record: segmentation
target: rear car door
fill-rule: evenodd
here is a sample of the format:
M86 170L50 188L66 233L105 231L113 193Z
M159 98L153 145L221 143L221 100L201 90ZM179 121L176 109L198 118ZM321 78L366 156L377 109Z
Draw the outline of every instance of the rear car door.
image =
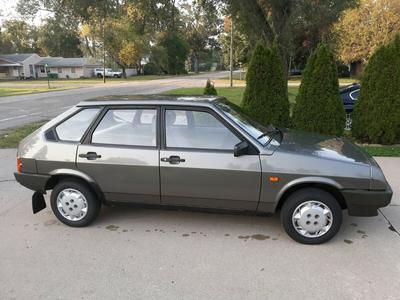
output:
M234 157L233 150L235 145L241 141L242 137L231 128L218 114L207 108L175 108L171 106L163 108L162 119L162 146L160 154L161 202L165 204L221 209L244 210L256 210L259 199L261 174L260 160L258 154Z
M159 109L155 107L134 107L110 107L105 110L88 134L83 143L77 149L77 167L89 175L97 182L108 201L132 202L153 204L160 203L159 182L159 154L158 147L159 141L157 128Z

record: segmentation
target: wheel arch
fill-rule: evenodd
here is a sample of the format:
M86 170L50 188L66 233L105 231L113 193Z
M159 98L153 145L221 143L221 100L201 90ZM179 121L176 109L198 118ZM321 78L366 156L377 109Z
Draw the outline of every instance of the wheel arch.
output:
M103 203L104 201L104 195L102 191L99 186L92 177L82 172L77 170L67 169L57 169L49 173L50 177L45 186L45 190L50 190L54 188L60 181L68 179L74 179L83 182L88 185L88 186Z
M347 205L344 197L340 191L342 188L342 186L334 180L326 178L315 178L312 177L308 178L304 178L293 181L284 186L280 191L277 196L276 201L277 204L275 208L275 211L280 209L288 197L295 192L301 189L306 188L317 188L325 191L329 193L337 200L339 204L342 209L346 209Z

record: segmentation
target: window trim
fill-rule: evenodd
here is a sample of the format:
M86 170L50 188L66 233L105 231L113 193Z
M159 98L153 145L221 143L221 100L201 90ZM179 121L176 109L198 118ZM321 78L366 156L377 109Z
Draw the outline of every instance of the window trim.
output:
M142 149L159 149L160 141L160 130L159 126L160 122L160 107L152 105L110 105L104 107L103 111L97 117L95 121L91 126L86 134L82 140L82 144L87 145L91 145L101 147L114 147L119 148ZM151 110L156 110L156 146L136 145L113 144L105 143L92 143L92 136L94 132L105 116L109 110L136 110L144 109Z
M77 144L81 143L90 129L93 124L97 119L102 112L104 108L103 106L84 106L86 107L81 107L70 115L60 121L44 132L44 136L47 142L60 142L73 144ZM99 110L84 132L80 140L78 141L65 140L61 139L60 138L57 133L56 128L61 124L65 122L77 114L86 109L97 109L95 108L99 109ZM49 140L46 136L49 132L53 132L55 136L56 140Z
M166 110L173 110L196 111L205 112L210 114L216 118L219 121L233 134L241 141L247 141L252 149L254 146L230 124L225 120L217 113L213 109L206 107L192 106L170 105L163 105L161 108L161 128L162 126L161 135L161 150L165 150L172 151L170 150L182 151L205 152L231 153L233 153L234 149L229 150L227 149L219 149L201 148L179 147L167 147L166 142L166 117L165 119ZM258 148L257 153L258 155Z

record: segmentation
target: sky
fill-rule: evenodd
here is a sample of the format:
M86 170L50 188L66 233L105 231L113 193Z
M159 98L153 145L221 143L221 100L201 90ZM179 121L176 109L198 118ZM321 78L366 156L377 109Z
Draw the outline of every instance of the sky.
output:
M21 19L21 16L17 13L16 8L18 0L0 0L0 26L5 20L14 18ZM36 25L40 24L43 17L45 17L45 14L39 14L39 16L35 17L34 20L28 20L27 19L28 23L32 23Z

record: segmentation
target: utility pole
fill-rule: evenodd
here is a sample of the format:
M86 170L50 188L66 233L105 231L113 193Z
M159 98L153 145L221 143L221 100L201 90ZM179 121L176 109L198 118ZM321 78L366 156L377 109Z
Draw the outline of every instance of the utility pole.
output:
M104 16L102 28L103 42L103 83L106 83L106 69L105 65L106 63L106 59L105 42L105 18Z
M234 25L233 23L233 19L231 16L231 31L230 48L230 87L233 87L233 29Z

